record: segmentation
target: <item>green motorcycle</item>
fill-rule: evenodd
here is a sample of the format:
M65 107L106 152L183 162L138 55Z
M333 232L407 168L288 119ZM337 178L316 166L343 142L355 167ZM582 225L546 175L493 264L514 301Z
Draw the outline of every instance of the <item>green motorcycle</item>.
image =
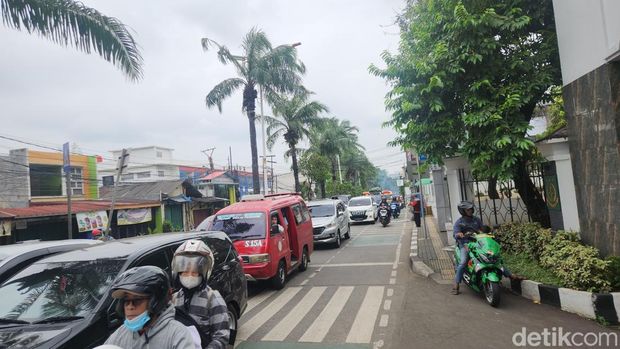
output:
M468 286L479 293L484 293L487 302L494 307L498 307L500 300L500 284L502 276L502 260L500 254L500 245L494 240L494 236L489 234L470 232L464 232L465 237L471 242L467 243L468 248L469 260L464 270L463 279ZM455 248L454 257L455 266L458 266L460 262L460 253L458 248Z

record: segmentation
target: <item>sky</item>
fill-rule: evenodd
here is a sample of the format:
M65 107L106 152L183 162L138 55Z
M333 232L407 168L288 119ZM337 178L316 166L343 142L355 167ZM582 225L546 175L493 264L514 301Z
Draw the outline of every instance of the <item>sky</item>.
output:
M348 120L360 129L359 139L372 163L390 173L397 173L404 163L404 153L385 144L396 136L395 132L380 125L390 117L384 106L384 98L389 89L385 81L368 73L369 64L385 66L379 55L384 51L396 52L399 38L395 18L404 6L404 0L281 0L171 1L149 0L126 1L114 0L83 0L84 4L120 20L130 28L144 58L144 78L137 83L131 82L114 66L94 54L88 55L70 47L62 47L42 38L0 25L0 104L1 136L57 148L66 142L76 145L81 152L111 157L109 151L123 148L155 145L174 148L174 159L189 163L207 163L207 158L200 150L215 147L213 158L216 166L226 166L230 147L234 164L251 167L248 119L241 111L241 91L223 103L223 113L205 106L205 95L219 82L235 75L234 69L218 62L215 51L203 52L200 41L204 36L226 46L234 53L241 52L241 40L253 26L262 29L274 45L302 42L297 54L307 67L303 85L315 93L314 98L328 106L330 112L324 115ZM278 143L270 153L276 155L275 173L290 172L290 161L283 158L285 146ZM0 138L0 153L8 153L9 149L30 147L24 144ZM260 122L258 145L261 156Z

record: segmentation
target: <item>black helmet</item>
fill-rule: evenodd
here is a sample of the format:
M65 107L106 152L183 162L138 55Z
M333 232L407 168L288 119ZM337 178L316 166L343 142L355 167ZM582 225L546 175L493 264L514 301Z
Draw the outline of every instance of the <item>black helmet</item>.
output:
M116 278L111 288L113 298L121 299L125 297L126 293L150 296L149 307L150 316L157 315L167 307L170 288L170 283L168 275L160 268L155 266L141 266L128 269ZM119 302L117 309L120 315L124 317L124 311L123 302Z
M460 214L464 216L466 216L466 212L465 211L466 209L470 209L474 210L475 212L475 207L473 203L469 201L461 201L458 205L457 207ZM472 212L473 215L473 211Z

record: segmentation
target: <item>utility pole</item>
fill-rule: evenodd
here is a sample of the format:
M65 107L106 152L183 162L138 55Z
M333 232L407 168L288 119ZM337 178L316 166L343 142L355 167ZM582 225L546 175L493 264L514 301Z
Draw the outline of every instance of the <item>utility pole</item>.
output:
M118 160L117 165L117 172L116 179L113 186L113 191L110 210L108 215L108 219L106 228L104 232L104 237L109 235L111 223L113 215L114 208L116 200L116 189L120 180L122 173L123 169L126 167L125 163L126 159L129 155L126 149L122 149L121 154Z
M416 152L416 164L418 175L418 189L420 193L421 202L420 203L420 217L424 232L425 239L429 237L428 236L427 228L425 220L425 200L422 188L421 178L420 165L419 160L420 154Z
M201 151L203 153L208 157L210 170L213 171L214 169L214 165L212 157L213 152L216 148L214 146L213 148L209 148ZM209 152L208 154L206 153Z
M271 194L274 194L275 192L274 179L274 173L273 164L278 162L273 161L273 158L276 156L274 155L268 155L269 160L267 162L271 164L271 171L270 169L271 177L272 181Z
M68 239L72 239L72 205L71 196L72 192L71 183L71 174L70 157L69 142L63 144L63 169L65 173L66 186L67 200L67 207L68 229Z
M340 184L342 184L342 178L341 167L339 154L337 154L337 158L338 170L339 174Z

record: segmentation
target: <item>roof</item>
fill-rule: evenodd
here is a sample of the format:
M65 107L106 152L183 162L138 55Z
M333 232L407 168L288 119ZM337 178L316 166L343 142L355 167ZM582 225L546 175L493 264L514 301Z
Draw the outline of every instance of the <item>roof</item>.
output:
M303 202L303 198L299 195L287 193L282 195L274 194L265 196L264 199L258 200L241 201L228 206L221 209L218 213L226 213L245 212L262 211L277 207Z
M128 151L132 150L145 149L149 149L154 148L166 150L174 150L174 148L170 148L161 146L150 145L152 146L131 147L125 149L129 150ZM118 152L123 151L120 149L118 150L112 150L109 152Z
M201 238L207 236L217 239L226 240L228 236L222 232L178 232L176 233L168 233L140 236L107 241L102 244L99 244L45 258L39 262L55 262L92 260L101 258L112 259L126 258L132 255L138 256L148 251L173 243L190 239Z
M564 126L539 139L535 139L535 143L541 142L547 140L559 138L568 138L568 130L567 126Z
M57 203L49 203L38 205L34 205L24 208L0 208L0 215L6 218L25 218L67 215L67 202ZM109 210L111 203L109 200L92 200L90 201L76 201L72 202L72 214L76 213L96 211ZM158 201L150 201L134 202L121 200L115 203L115 209L127 209L136 208L157 207L162 204Z
M161 194L166 194L173 197L184 193L183 189L187 189L187 195L191 197L200 197L203 195L189 183L179 179L179 180L160 181L156 182L135 183L129 184L119 183L116 188L116 193L115 195L117 199L148 200L161 200ZM112 199L114 191L112 186L105 186L100 188L100 197L103 199Z
M201 178L200 179L205 181L210 180L212 180L225 174L226 174L226 171L215 171Z
M321 200L317 200L309 201L306 203L308 207L309 206L326 205L332 204L332 205L337 202L341 202L341 200L337 199L319 199Z

